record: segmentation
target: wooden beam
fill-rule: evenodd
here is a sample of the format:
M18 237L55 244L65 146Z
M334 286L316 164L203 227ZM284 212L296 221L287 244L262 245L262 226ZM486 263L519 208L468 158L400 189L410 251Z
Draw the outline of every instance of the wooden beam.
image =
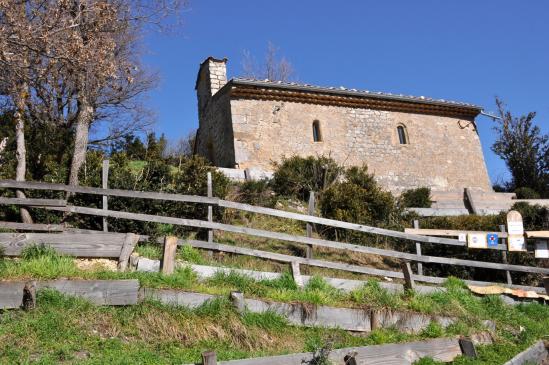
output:
M549 239L549 231L525 231L525 234L527 238L545 238Z
M57 232L61 232L66 230L65 225L61 224L46 224L26 223L12 222L0 221L0 229L10 229L17 230L36 231Z
M475 234L497 234L501 238L507 238L507 232L501 232L493 231L495 232L485 231L474 231L462 230L440 229L429 229L409 228L405 228L405 233L430 236L442 236L457 237L461 234L466 234L470 233Z
M0 309L9 309L18 308L22 305L24 292L25 282L17 281L0 281Z
M413 279L413 275L411 267L410 262L406 261L402 261L404 262L401 262L401 267L402 269L405 282L404 286L406 290L414 290L415 288L415 284Z
M202 365L217 365L216 353L213 351L202 352Z
M304 287L303 279L300 272L300 266L299 262L293 261L292 260L291 267L292 274L294 281L299 289Z
M310 191L309 193L308 210L308 215L314 215L315 211L315 195L314 191ZM306 222L306 231L307 237L311 238L312 236L313 230L313 226L310 222ZM305 257L310 259L313 258L313 246L311 245L307 245L306 249L306 253Z
M422 255L421 244L420 242L415 242L416 248L416 253L419 257L420 256ZM423 275L423 264L421 263L417 263L417 269L418 275ZM419 222L418 220L414 220L413 224L415 229L419 229Z
M35 206L67 206L67 200L55 199L43 199L21 198L12 198L0 197L0 205L12 205Z
M542 364L548 358L549 354L543 340L539 340L532 346L520 353L510 360L503 365L512 365L535 364Z
M134 279L128 280L70 280L60 279L57 280L37 282L37 289L50 288L57 290L63 294L76 296L87 300L97 305L133 305L138 303L139 281Z
M48 245L60 253L77 257L91 257L106 258L119 257L124 240L126 236L120 233L103 233L97 234L91 233L87 234L77 233L0 233L0 247L2 247L6 256L19 256L24 248L31 245L40 244Z
M170 275L174 273L175 267L175 262L177 246L177 237L173 236L166 236L164 242L163 250L163 254L161 262L161 272L165 275Z
M61 191L73 193L114 196L132 198L137 198L195 203L216 204L219 199L188 195L175 194L152 192L145 192L116 189L107 189L79 186L28 181L0 180L0 188L12 188L38 190L46 190Z

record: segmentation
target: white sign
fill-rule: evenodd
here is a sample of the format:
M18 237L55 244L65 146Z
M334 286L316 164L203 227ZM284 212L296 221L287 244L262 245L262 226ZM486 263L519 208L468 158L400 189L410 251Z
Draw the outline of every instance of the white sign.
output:
M526 247L525 240L523 236L509 236L508 239L508 250L511 251L526 251Z
M545 259L549 258L549 246L547 241L538 240L537 242L536 240L535 253L535 258L545 258Z
M508 234L513 235L523 235L524 233L523 222L508 222Z
M487 248L487 242L486 235L484 234L474 233L470 233L467 235L467 239L468 247L471 248Z
M467 242L467 234L465 233L460 233L458 236L458 240L461 242Z

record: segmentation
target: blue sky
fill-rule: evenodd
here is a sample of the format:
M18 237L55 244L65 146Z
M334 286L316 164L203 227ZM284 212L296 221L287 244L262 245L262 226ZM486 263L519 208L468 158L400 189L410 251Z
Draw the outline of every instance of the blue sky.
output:
M448 99L473 103L483 106L486 111L495 111L494 96L501 96L515 114L538 111L537 122L545 132L549 132L549 2L540 0L524 1L497 0L425 1L372 1L278 0L274 1L246 0L191 0L183 16L183 28L175 35L150 34L146 40L149 50L144 63L161 74L161 85L149 95L148 105L157 113L156 133L164 133L171 139L177 139L198 126L194 85L199 63L208 56L228 57L228 77L242 75L243 50L249 50L259 61L263 56L269 41L280 48L280 53L292 63L298 81L326 86L337 86ZM505 165L490 149L494 136L491 128L493 121L480 116L477 121L488 169L493 182L509 177Z

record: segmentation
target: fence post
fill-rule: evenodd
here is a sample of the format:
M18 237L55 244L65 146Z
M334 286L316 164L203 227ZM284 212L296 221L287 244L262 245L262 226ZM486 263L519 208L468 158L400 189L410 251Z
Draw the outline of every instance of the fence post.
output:
M175 263L177 244L177 237L173 236L166 236L164 240L163 255L161 262L161 270L162 274L169 275L173 273L175 269Z
M212 176L211 172L207 172L207 197L212 198L213 196L213 189ZM207 208L207 218L208 222L213 222L213 209L212 205L208 205ZM208 243L213 243L213 238L214 234L213 229L208 229L208 237L207 239ZM213 251L209 250L207 253L209 257L213 257Z
M33 281L26 283L23 290L22 304L22 308L25 310L31 310L35 308L36 306L36 283Z
M405 290L414 290L415 288L415 283L413 279L413 274L411 268L410 262L408 261L403 261L401 262L401 266L403 273L405 282L404 287Z
M230 298L233 305L233 306L239 314L243 314L245 312L246 308L244 297L242 292L234 291L230 293Z
M104 189L108 189L108 184L109 164L109 160L103 160L102 167L102 188ZM108 196L103 194L102 199L102 209L104 210L108 210ZM107 217L103 217L102 219L103 229L104 232L108 232L108 226Z
M314 215L315 211L315 195L314 191L310 191L309 199L308 204L308 215ZM313 245L308 244L306 248L306 258L311 259L313 258ZM307 237L311 238L312 237L313 227L312 223L308 222L306 226Z
M217 365L216 353L212 351L208 351L203 353L202 354L202 364L205 365Z
M503 250L502 252L501 250L502 256L502 261L504 264L508 264L507 251ZM511 275L509 270L506 270L506 272L507 284L511 285L512 284L512 280ZM504 225L500 225L500 231L504 233L506 232L506 226ZM507 240L504 238L502 238L502 243L507 244L508 244Z
M421 243L419 242L417 242L415 243L416 247L416 254L419 256L423 255L422 254L421 247ZM417 265L417 271L418 275L423 275L423 264L420 262L418 262ZM414 220L413 223L415 229L419 229L420 227L419 222L418 220Z
M292 273L293 278L298 288L303 288L304 284L303 283L303 279L300 272L300 266L299 262L295 261L292 261L291 265Z

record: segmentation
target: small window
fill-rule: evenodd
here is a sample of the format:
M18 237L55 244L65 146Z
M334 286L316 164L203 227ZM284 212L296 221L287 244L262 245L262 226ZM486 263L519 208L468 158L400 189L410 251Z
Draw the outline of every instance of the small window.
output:
M317 120L316 119L313 123L313 138L314 142L320 142L322 141L322 137L320 127L319 121Z
M399 139L400 144L407 144L409 143L407 134L406 129L404 126L401 125L397 127L397 131Z

